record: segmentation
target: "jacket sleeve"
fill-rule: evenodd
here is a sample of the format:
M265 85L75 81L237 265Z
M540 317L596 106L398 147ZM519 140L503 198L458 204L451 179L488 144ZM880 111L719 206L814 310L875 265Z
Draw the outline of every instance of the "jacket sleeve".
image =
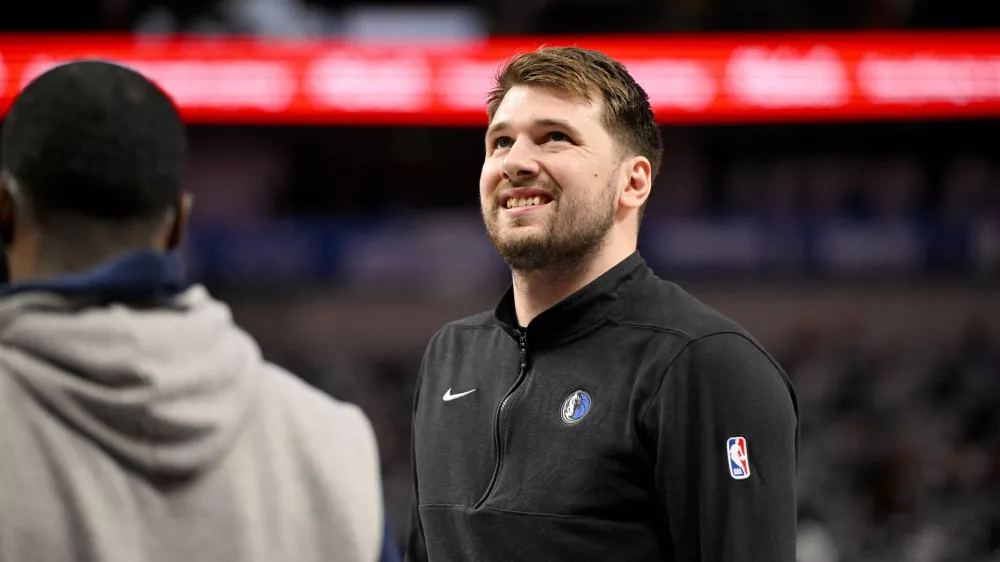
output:
M641 433L654 460L656 491L674 560L686 562L796 562L796 479L799 431L797 401L791 384L782 371L753 341L737 333L719 333L691 341L671 363L642 416Z
M413 403L413 414L411 418L411 472L412 476L411 513L405 551L405 562L427 562L427 556L425 540L419 512L419 504L415 442L415 432L416 414L420 396L420 390L426 369L430 347L429 345L422 362L416 382Z

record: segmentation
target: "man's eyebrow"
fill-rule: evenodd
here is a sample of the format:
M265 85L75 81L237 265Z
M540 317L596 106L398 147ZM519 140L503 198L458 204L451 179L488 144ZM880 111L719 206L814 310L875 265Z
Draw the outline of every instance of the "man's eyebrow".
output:
M563 129L573 133L578 133L577 129L574 127L567 121L561 119L547 118L535 121L534 125L544 127L553 127Z
M509 126L508 122L504 121L496 122L490 125L486 133L486 136L489 137L504 129L505 129Z
M566 130L574 135L579 135L578 130L567 121L561 119L551 118L544 118L533 121L532 126L539 127L553 127ZM488 129L486 135L488 138L509 127L509 123L505 121L500 121L492 124Z

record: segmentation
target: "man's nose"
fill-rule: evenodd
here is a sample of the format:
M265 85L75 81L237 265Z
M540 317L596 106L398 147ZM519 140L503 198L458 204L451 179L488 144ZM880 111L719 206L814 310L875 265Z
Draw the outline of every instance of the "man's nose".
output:
M514 182L521 181L532 178L538 175L539 171L539 166L529 142L517 140L504 158L502 168L505 179Z

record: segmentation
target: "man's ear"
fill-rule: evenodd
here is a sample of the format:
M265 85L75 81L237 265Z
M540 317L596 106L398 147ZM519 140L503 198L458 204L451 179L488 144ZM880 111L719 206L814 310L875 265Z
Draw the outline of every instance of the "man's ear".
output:
M189 193L183 193L179 198L173 213L174 217L166 241L166 250L171 251L179 249L186 240L189 224L190 215L193 204L193 196Z
M648 199L652 185L651 163L645 156L636 156L624 162L624 171L627 175L627 182L618 202L626 208L639 209Z

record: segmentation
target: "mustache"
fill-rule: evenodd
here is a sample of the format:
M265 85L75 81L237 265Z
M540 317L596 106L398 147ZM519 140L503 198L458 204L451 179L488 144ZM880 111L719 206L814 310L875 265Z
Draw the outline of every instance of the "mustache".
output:
M556 182L549 180L541 180L535 179L520 182L504 181L499 185L495 193L494 202L496 206L501 206L501 202L502 194L509 189L517 189L521 188L536 189L545 193L550 199L554 200L561 194L562 188Z

